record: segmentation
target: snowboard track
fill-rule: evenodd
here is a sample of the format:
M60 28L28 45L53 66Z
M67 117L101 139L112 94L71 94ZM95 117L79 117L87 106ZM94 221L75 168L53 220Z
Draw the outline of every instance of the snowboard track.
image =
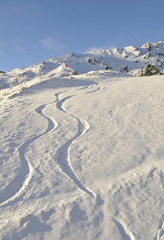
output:
M78 124L78 130L75 136L62 145L57 151L55 156L56 162L60 168L63 173L68 177L76 184L78 188L87 193L93 198L100 199L99 195L97 195L83 184L78 177L74 171L71 165L70 154L70 150L73 143L88 131L90 127L89 123L85 120L80 119L74 115L68 112L63 106L66 101L76 95L68 96L60 100L59 101L59 96L64 92L60 92L55 94L56 99L52 102L47 104L43 104L35 109L35 113L45 118L48 122L48 126L46 130L42 133L33 137L22 144L16 150L19 156L20 160L20 166L18 174L15 177L6 187L1 193L0 202L0 207L7 205L19 198L23 193L25 189L30 182L32 177L35 170L26 156L26 152L29 147L38 140L44 136L45 136L56 130L58 126L58 122L49 116L44 113L44 111L48 105L56 103L56 108L60 111L73 117L77 120ZM103 89L99 86L97 89L89 91L88 93L97 92ZM61 153L65 152L64 153L64 157L62 161L60 161ZM89 86L85 88L89 88Z
M135 239L132 233L129 229L128 227L124 222L124 221L118 218L114 218L114 221L118 229L123 240L135 240Z
M81 118L80 118L74 114L69 112L65 107L66 101L78 95L70 95L63 98L60 98L60 93L55 94L55 95L58 99L58 101L56 101L56 108L60 111L76 119L77 121L78 128L77 132L74 137L68 140L61 146L57 149L56 153L53 158L56 163L59 167L62 173L72 180L78 188L89 195L93 198L96 199L96 204L99 205L103 204L104 202L101 198L99 194L97 194L86 186L80 179L77 175L72 166L71 161L71 148L72 146L77 140L88 132L90 128L90 124L85 120ZM80 94L79 95L87 94L97 92L102 90L105 88L99 87L98 88L96 83L95 85L97 88L88 92ZM87 86L88 89L93 86Z
M34 169L30 162L26 156L26 152L29 147L39 139L55 130L58 126L58 123L53 119L52 119L44 114L44 111L46 107L50 104L52 104L58 100L58 98L55 98L57 99L53 102L46 105L42 105L35 109L36 114L38 114L42 116L47 119L48 123L48 127L47 128L42 134L35 136L22 144L18 147L16 151L17 151L20 159L20 166L19 171L15 178L13 179L11 183L9 183L3 191L2 190L0 201L0 207L10 203L11 202L12 202L16 199L21 196L21 195L24 191L26 187L30 182L33 174L34 173Z
M60 168L63 174L70 178L76 185L78 188L87 193L91 196L91 197L96 198L96 194L94 192L84 185L75 172L71 164L71 155L70 157L71 148L73 144L74 143L90 129L90 125L89 124L86 120L80 119L76 116L73 114L68 112L64 107L64 105L68 99L72 98L74 95L63 98L56 103L56 106L58 110L63 112L68 115L74 117L77 121L78 125L78 129L76 134L75 135L75 136L68 140L61 146L58 149L54 157L55 161Z

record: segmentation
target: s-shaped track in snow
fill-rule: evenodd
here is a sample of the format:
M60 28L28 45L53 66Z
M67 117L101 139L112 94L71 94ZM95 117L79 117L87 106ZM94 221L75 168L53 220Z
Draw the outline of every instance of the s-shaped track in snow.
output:
M58 126L58 124L55 120L48 117L44 114L44 110L46 106L55 102L59 99L57 98L55 101L46 105L42 105L35 109L35 112L40 115L46 118L48 122L48 127L42 134L35 136L22 144L17 148L17 150L21 163L18 174L16 176L8 186L1 192L0 201L0 206L5 206L3 205L8 204L16 199L21 196L21 195L24 191L27 185L29 184L33 174L34 170L34 169L30 162L26 156L26 152L29 146L31 145L39 139L55 130Z
M58 127L58 123L48 115L44 114L44 110L47 106L56 102L57 109L77 119L78 125L78 130L75 136L62 145L57 151L55 156L55 160L64 174L68 176L77 186L78 188L87 193L92 197L100 200L99 194L97 195L83 184L74 171L71 165L70 154L70 150L73 143L88 131L90 127L89 123L85 120L80 119L73 114L69 113L64 107L64 103L68 99L74 96L69 96L59 100L59 95L62 93L58 92L60 93L55 94L56 100L46 105L42 105L35 109L36 113L46 118L48 122L48 127L42 134L35 136L22 144L17 148L17 151L21 161L21 163L18 174L16 176L9 185L5 188L1 194L0 203L0 207L10 203L17 199L21 196L24 191L26 187L30 182L34 172L34 169L30 162L26 156L26 152L30 145L31 145L39 139L44 136L49 134L53 131ZM103 89L99 87L95 90L87 92L88 93L95 92Z
M77 121L78 125L78 129L77 132L74 137L73 137L67 141L60 147L58 149L54 157L55 162L57 163L63 173L64 174L68 177L75 183L77 187L88 194L92 197L96 199L97 199L98 202L100 202L100 196L95 193L84 184L79 178L75 172L71 164L71 153L70 155L72 144L85 134L87 133L90 128L90 124L85 120L77 117L75 114L68 112L64 106L67 100L78 95L71 95L73 96L69 96L62 98L56 102L56 106L58 110L63 112L68 115L74 117ZM95 92L99 90L103 90L100 87L95 90L87 92L88 93ZM57 99L60 95L61 94L56 94Z
M77 132L74 137L73 137L64 143L57 151L54 157L55 161L58 165L64 174L68 176L77 186L78 188L87 193L92 197L95 198L96 196L96 194L82 183L82 182L74 171L71 164L71 159L70 155L71 147L75 141L76 141L88 131L90 127L89 123L85 120L80 119L78 118L74 115L65 110L65 109L63 106L66 100L72 97L73 96L68 96L70 97L66 97L59 101L58 101L56 105L59 110L77 119L78 124L78 128Z

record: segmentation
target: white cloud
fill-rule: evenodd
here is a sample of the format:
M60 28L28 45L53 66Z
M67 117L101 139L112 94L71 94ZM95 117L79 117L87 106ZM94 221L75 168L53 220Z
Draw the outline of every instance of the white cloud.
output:
M110 46L98 47L94 46L92 47L87 50L86 49L86 53L99 51L104 50L116 48L114 46Z
M24 50L21 46L17 46L16 49L21 52L24 52Z
M52 38L50 37L48 37L46 38L42 40L41 39L41 44L45 47L51 50L56 51L60 51L64 50L65 46L64 48L64 45L63 45L57 41L56 41Z
M50 48L54 48L55 46L54 40L52 38L48 37L43 40L41 40L41 43L46 47Z
M105 48L97 47L92 47L87 50L85 51L88 52L94 52L99 51L104 49Z

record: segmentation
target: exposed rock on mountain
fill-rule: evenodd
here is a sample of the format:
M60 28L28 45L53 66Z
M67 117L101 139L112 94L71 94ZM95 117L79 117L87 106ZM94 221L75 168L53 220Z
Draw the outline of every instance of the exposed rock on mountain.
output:
M159 42L157 43L147 43L141 46L137 47L132 46L121 48L117 48L105 50L101 50L94 52L82 53L84 54L71 53L51 59L42 62L31 66L27 68L18 68L11 71L6 74L1 74L0 81L0 89L5 88L8 86L14 86L20 84L24 82L33 80L37 77L41 79L42 77L55 78L76 77L77 73L79 78L81 74L94 74L100 71L106 71L121 74L126 74L136 76L147 76L159 74L159 73L164 74L164 42Z
M156 75L160 74L160 71L154 66L150 64L149 63L146 67L142 68L139 72L139 76L147 76Z

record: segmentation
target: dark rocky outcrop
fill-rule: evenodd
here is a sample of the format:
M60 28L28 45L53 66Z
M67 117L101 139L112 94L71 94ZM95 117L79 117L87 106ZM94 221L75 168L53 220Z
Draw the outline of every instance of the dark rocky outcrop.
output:
M90 59L88 59L88 63L91 64L95 65L95 63Z
M128 66L123 66L123 68L122 66L120 70L119 68L119 72L124 72L128 73L130 71Z
M5 72L4 71L0 71L0 74L4 74Z
M138 75L140 76L144 76L159 75L160 73L160 72L154 65L148 64L148 65L140 70Z
M73 71L72 74L73 75L78 75L78 72L77 71Z
M108 66L107 65L105 69L108 70L112 70L112 68Z

